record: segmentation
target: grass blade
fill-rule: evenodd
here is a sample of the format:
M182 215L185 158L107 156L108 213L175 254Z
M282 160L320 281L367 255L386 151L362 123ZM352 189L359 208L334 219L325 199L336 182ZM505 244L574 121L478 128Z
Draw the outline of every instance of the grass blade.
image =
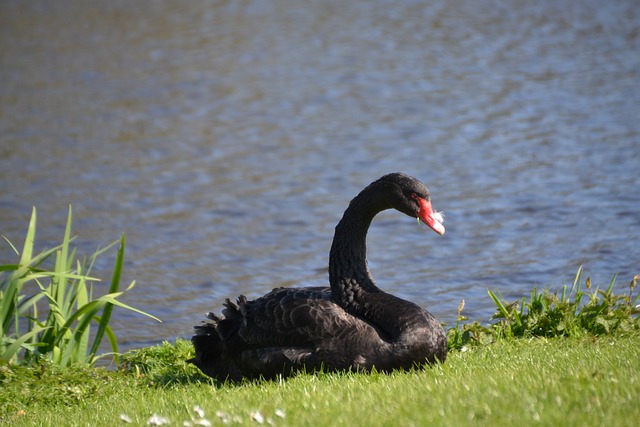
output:
M110 286L109 293L112 294L118 291L120 285L125 247L125 236L122 234L115 263ZM107 304L104 309L103 313L100 320L94 341L89 353L91 358L93 358L97 352L109 322L112 310L113 310L113 305Z
M617 272L613 277L607 289L606 294L608 295L612 294L613 289L616 281L617 279Z
M37 208L33 207L30 222L27 231L19 264L23 266L29 265L32 257L35 239L36 223L37 217L36 213L36 209Z
M45 328L39 327L35 327L35 328L16 339L12 341L13 342L0 353L0 360L10 362L17 352L22 348L24 344L34 336L41 332Z
M573 284L571 288L570 294L574 294L574 292L579 291L581 280L583 268L582 264L578 269L578 270L575 276Z
M496 305L499 311L504 318L507 319L510 317L508 310L506 308L497 296L496 296L494 292L488 289L488 293Z

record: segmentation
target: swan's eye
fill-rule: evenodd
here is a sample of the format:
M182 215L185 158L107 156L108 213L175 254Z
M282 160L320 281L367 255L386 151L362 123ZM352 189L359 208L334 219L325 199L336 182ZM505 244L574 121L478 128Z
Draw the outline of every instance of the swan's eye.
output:
M415 192L411 194L411 196L412 198L417 200L419 197Z

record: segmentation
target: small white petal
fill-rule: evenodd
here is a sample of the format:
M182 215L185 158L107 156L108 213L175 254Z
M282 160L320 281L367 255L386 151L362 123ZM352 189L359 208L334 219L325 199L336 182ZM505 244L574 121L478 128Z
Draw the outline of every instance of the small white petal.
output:
M258 411L256 411L251 414L251 418L256 422L259 424L263 424L264 422L264 416Z
M167 418L154 414L147 420L147 425L166 425L170 423L170 422Z
M223 424L228 424L232 422L232 420L230 416L224 412L222 411L217 411L216 414L216 416L220 419Z

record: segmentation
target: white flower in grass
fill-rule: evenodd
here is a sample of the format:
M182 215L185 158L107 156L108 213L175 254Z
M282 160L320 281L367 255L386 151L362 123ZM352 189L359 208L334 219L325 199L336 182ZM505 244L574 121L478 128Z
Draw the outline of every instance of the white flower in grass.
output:
M220 419L223 424L228 424L232 422L232 418L226 413L222 411L217 411L216 414L216 416Z
M153 414L147 421L147 425L156 425L154 426L166 425L170 423L169 419L155 414Z
M205 416L204 410L199 406L197 405L195 406L194 407L194 411L200 418L204 418Z
M256 412L251 413L251 419L259 424L263 424L264 422L264 416L258 411L254 411Z

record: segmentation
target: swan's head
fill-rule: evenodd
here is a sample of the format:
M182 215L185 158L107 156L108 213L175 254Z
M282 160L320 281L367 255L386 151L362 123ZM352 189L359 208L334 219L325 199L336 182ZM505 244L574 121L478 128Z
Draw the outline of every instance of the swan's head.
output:
M390 190L392 194L391 201L391 206L396 209L423 222L430 228L437 233L441 235L445 234L445 228L443 224L444 219L442 213L435 211L432 206L429 191L423 183L412 177L399 173L393 173L382 177L378 182L384 182Z

